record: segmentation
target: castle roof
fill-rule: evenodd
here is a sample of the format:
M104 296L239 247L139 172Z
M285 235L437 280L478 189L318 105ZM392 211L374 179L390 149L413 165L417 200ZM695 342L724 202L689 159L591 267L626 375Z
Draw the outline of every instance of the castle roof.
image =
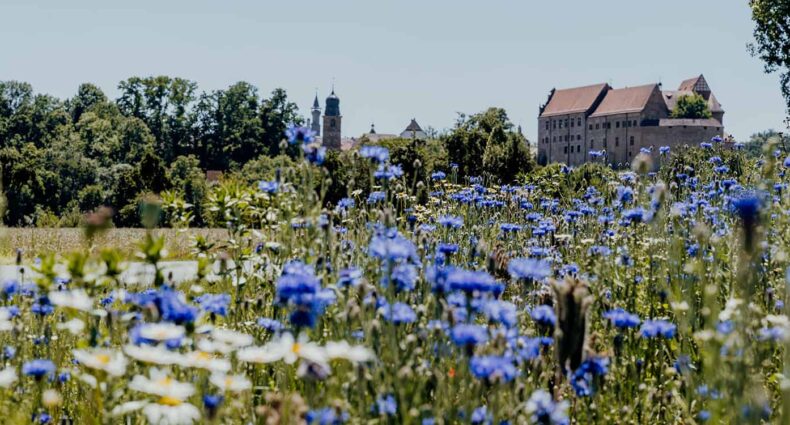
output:
M708 86L707 82L702 74L698 76L683 81L680 85L678 90L681 91L710 92L711 91L709 86Z
M406 131L422 132L423 130L422 129L416 121L417 120L413 118L410 123L405 130Z
M608 89L608 84L604 83L574 88L555 90L546 105L541 114L542 117L567 114L585 112L591 109L602 93Z
M313 109L320 109L320 107L319 100L317 95L316 93L313 104Z
M657 89L657 84L650 84L648 85L609 90L604 98L594 112L590 117L596 117L624 113L639 112L643 110L647 103L653 91Z

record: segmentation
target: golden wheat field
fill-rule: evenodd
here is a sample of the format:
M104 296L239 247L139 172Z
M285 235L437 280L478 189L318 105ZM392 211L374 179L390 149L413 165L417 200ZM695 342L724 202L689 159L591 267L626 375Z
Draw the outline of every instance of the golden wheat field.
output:
M16 259L18 249L22 249L23 261L30 261L35 257L52 253L64 253L85 248L87 243L84 234L84 230L80 228L0 228L0 264L12 264ZM182 259L188 256L191 237L195 235L203 235L210 241L215 241L227 234L225 229L190 229L186 230L166 229L156 229L153 233L165 236L168 253L168 259ZM122 253L131 257L136 251L138 243L144 237L146 230L139 228L113 228L95 238L95 248L112 247L119 249Z

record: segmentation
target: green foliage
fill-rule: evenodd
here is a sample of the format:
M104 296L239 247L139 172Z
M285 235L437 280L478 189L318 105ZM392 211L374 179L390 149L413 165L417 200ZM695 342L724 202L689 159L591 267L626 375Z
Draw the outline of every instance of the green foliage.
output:
M490 108L484 112L470 116L460 115L453 129L443 137L449 161L458 165L459 176L476 176L486 174L505 183L513 181L518 173L526 173L534 168L534 161L527 149L527 141L522 135L513 130L513 125L509 120L505 111L500 108Z
M772 144L779 148L781 152L790 152L790 137L782 133L780 133L772 129L770 129L753 134L747 142L743 145L743 150L747 157L752 158L758 158L767 155L771 155L774 153L765 151L768 146Z
M766 73L780 72L780 78L781 90L786 102L790 114L790 3L785 0L748 0L752 11L752 18L755 24L754 34L755 44L750 44L749 49L752 55L761 59L764 63Z
M708 106L708 102L700 95L695 93L688 95L682 95L678 97L677 102L674 108L671 112L671 116L674 118L700 119L705 118L711 118L712 116Z

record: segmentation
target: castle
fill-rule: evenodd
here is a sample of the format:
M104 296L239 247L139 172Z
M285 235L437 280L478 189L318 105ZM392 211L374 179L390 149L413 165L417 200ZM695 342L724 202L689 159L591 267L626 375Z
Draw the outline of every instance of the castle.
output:
M322 119L318 95L314 99L311 110L311 118L307 120L307 125L313 132L320 143L329 149L342 150L349 150L355 147L362 141L374 143L383 140L397 138L410 138L424 140L428 138L427 133L421 128L416 119L412 119L410 123L399 135L393 134L384 134L376 133L375 126L371 125L371 132L363 134L360 138L343 138L341 133L342 127L342 116L340 112L340 100L333 88L325 103L325 112Z
M551 91L546 104L541 106L538 118L538 162L543 165L554 162L560 162L575 166L591 160L590 151L601 152L606 162L614 166L626 166L645 147L657 153L659 147L699 143L724 134L723 121L724 112L704 77L700 75L682 82L678 89L673 91L662 91L661 83L615 89L605 83L581 87ZM680 97L696 93L706 99L712 118L700 119L671 118L671 113Z

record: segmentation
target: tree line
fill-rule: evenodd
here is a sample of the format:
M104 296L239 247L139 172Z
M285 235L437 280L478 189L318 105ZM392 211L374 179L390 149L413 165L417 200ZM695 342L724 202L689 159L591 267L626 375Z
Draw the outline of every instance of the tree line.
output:
M65 100L35 92L30 84L17 81L0 81L0 175L6 207L3 222L8 225L76 226L85 213L106 205L113 209L115 226L139 226L139 203L146 195L174 191L196 207L195 225L208 225L199 208L207 194L206 170L220 170L226 178L252 182L257 179L274 178L277 169L291 166L298 153L297 147L282 142L288 124L301 125L304 121L295 103L289 100L285 90L278 88L265 97L251 83L239 82L221 90L199 91L197 83L183 78L156 76L128 78L118 84L118 98L110 99L98 86L88 83L80 85L75 95ZM399 139L382 142L390 148L393 161L403 166L406 182L426 181L434 171L456 172L459 176L482 175L505 183L534 167L526 140L500 108L491 108L471 116L461 115L453 128L429 141ZM326 194L327 203L335 202L349 193L348 179L353 179L362 192L371 190L367 166L350 152L329 152L323 166L332 182Z

